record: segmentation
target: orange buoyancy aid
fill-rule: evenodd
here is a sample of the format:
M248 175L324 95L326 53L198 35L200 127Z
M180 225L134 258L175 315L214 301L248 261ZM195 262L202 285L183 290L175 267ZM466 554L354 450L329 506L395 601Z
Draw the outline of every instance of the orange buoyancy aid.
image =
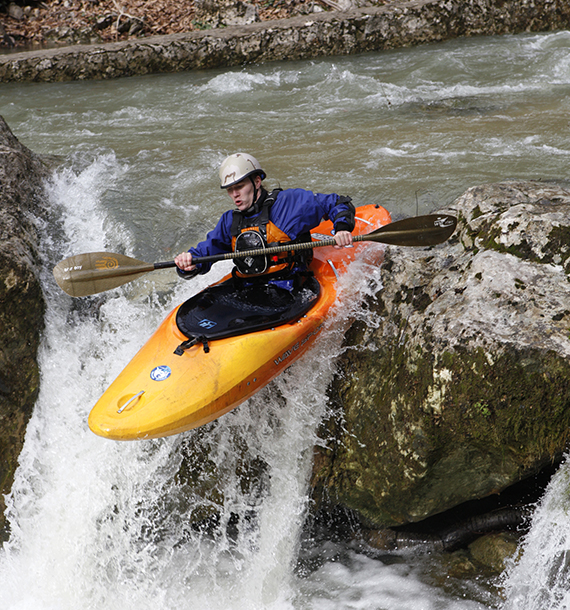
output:
M234 210L231 230L233 251L256 250L274 246L291 241L290 237L280 229L269 219L271 207L275 201L281 189L274 189L262 202L260 213L249 218L237 210ZM272 255L259 255L234 260L238 277L248 277L271 274L286 271L291 271L295 265L307 265L312 258L312 249L297 252L293 250ZM310 233L298 236L295 242L306 242L312 240Z

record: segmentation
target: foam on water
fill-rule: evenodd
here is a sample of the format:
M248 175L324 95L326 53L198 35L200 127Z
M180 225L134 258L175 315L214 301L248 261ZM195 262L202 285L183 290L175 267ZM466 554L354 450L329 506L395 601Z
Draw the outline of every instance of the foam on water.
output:
M245 404L210 425L182 435L153 441L116 443L94 436L86 426L90 407L173 305L226 271L225 266L195 283L171 282L169 296L156 299L151 281L142 286L127 286L103 296L76 301L60 293L50 277L51 264L63 253L107 249L129 242L124 230L108 231L104 211L99 204L98 185L111 183L129 169L105 154L81 170L63 169L52 181L50 190L53 208L61 214L52 227L44 227L44 279L48 304L45 333L40 351L41 390L29 427L8 506L11 536L0 557L0 606L4 610L102 610L201 609L205 610L378 607L372 598L393 599L402 575L392 569L373 572L378 563L355 555L352 566L327 565L301 580L294 572L308 500L307 489L317 425L326 411L326 391L349 319L359 316L374 325L368 313L360 309L358 295L373 294L379 287L379 268L361 259L342 281L339 306L311 352ZM434 596L434 605L441 596L409 575L407 593L398 597L404 609L407 600ZM206 530L191 526L195 511L219 513L214 528ZM192 465L197 488L175 476L184 463ZM363 602L356 606L349 602L357 594ZM436 607L472 608L468 604ZM321 593L324 586L335 596ZM205 496L196 489L210 489Z

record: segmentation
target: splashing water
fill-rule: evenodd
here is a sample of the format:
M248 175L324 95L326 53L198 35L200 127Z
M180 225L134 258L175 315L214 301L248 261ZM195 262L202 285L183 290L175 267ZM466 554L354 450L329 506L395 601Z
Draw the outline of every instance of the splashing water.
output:
M89 433L86 423L90 407L173 305L206 285L206 279L173 287L162 305L149 280L145 297L140 286L130 286L101 297L73 300L59 292L49 274L58 252L115 249L129 243L129 235L120 230L108 231L105 214L98 204L98 184L110 184L126 169L110 155L99 156L79 172L64 168L49 184L52 206L61 213L55 227L63 227L63 236L46 238L43 245L46 268L43 272L47 300L46 329L40 351L41 391L28 431L8 506L11 536L0 559L0 607L7 609L146 608L289 608L293 594L290 582L300 532L307 506L307 484L317 424L326 410L325 394L354 297L344 298L346 311L333 322L312 353L235 411L204 428L171 438L131 443L113 443ZM207 462L197 467L200 483L213 484L214 490L205 501L176 476L182 464L199 455ZM213 533L192 527L192 515L198 510L220 513ZM373 268L346 277L353 296L360 276L369 278L361 290L371 290L370 281L378 271ZM251 485L243 485L244 468L252 470ZM223 266L211 275L227 271Z
M532 525L520 549L521 557L509 567L505 580L506 601L502 610L567 610L570 606L570 463L567 458L551 481L544 496L533 514Z

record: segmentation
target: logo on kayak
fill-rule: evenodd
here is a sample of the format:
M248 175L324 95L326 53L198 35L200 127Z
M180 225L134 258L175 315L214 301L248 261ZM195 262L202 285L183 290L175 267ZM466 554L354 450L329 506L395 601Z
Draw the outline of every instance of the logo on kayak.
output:
M213 321L207 319L203 319L197 324L201 327L206 329L210 329L217 325L217 323Z
M274 364L277 366L286 360L296 351L301 347L305 345L307 341L320 332L324 325L325 324L321 324L311 331L300 341L295 344L289 349L276 359L274 359Z
M171 370L169 366L165 365L161 365L156 367L151 371L150 376L152 380L157 381L162 381L167 379L171 374Z

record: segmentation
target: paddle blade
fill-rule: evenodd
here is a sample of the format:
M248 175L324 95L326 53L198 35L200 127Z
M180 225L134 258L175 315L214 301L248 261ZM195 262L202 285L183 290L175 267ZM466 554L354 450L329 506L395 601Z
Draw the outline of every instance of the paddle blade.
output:
M409 218L386 225L375 231L363 236L363 240L401 246L430 246L444 242L453 234L457 225L457 219L453 216L442 214L436 214Z
M65 259L58 263L53 270L55 280L62 290L71 296L77 297L88 296L118 287L137 278L154 269L154 265L121 254L101 252L95 252L76 255Z

